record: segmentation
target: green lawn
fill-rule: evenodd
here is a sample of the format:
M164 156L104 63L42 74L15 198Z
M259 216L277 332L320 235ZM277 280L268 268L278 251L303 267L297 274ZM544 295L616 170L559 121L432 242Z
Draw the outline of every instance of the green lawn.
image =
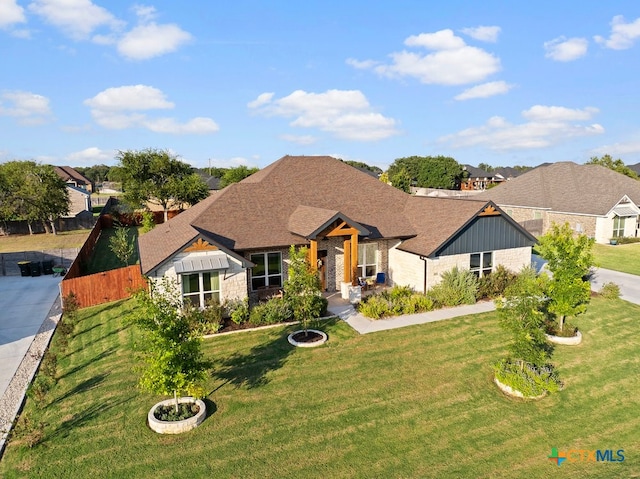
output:
M111 237L115 235L116 228L105 228L102 231L95 248L85 274L91 274L106 271L123 267L123 263L117 258L110 248L109 242ZM127 227L128 240L137 245L137 239L140 227ZM128 260L130 265L139 261L138 249L135 245L132 257Z
M596 261L596 265L603 268L619 271L636 275L640 275L640 243L632 243L634 244L615 245L617 246L597 244L594 245L594 253Z
M29 450L21 438L10 443L0 464L0 477L77 478L357 478L527 478L640 477L640 307L620 300L608 301L595 297L586 315L578 320L585 338L579 347L558 347L554 359L567 388L536 403L505 398L492 383L492 363L504 354L507 337L498 326L495 312L360 336L341 321L323 325L331 340L318 349L293 349L285 340L289 327L218 337L205 341L206 354L217 364L208 385L209 418L197 429L179 436L158 436L145 425L146 413L159 398L137 391L133 348L138 334L125 322L133 302L112 303L80 311L83 319L69 347L70 354L60 358L59 379L42 410L29 399L23 413L34 422L45 422L43 443ZM552 449L624 449L626 460L621 463L564 463L560 468L547 459Z
M50 234L18 235L0 236L0 253L28 251L35 251L72 248L81 248L91 231L86 229L84 230L79 230L60 232L56 235Z

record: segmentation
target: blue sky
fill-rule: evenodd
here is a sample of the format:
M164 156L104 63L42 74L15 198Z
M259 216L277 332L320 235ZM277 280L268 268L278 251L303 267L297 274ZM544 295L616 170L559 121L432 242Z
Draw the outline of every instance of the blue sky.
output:
M414 155L447 155L465 164L528 165L568 160L580 163L607 153L632 165L640 161L640 4L636 1L482 1L282 1L163 1L137 3L114 0L0 0L0 161L30 159L58 165L87 166L100 163L114 164L117 150L166 148L194 166L265 166L285 155L330 155L386 168L395 158Z

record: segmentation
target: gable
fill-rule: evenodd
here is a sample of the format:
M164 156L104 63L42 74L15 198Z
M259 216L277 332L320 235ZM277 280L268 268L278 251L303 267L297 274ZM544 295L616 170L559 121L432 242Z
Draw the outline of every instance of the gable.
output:
M534 239L518 228L503 215L479 215L431 254L429 257L452 255L486 251L491 251L531 246L535 243Z

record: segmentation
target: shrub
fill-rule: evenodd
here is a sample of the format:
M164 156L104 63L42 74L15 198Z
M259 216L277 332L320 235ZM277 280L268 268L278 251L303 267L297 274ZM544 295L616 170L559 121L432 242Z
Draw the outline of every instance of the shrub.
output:
M485 275L478 280L478 291L477 295L478 299L485 298L493 299L503 295L505 290L515 279L517 275L506 268L502 265L499 265L491 274Z
M155 223L153 213L149 211L145 211L141 214L142 218L141 223L142 224L141 233L145 233L150 231L156 226Z
M403 314L412 314L430 311L434 310L434 304L432 300L426 296L418 293L415 293L410 296L405 298L402 303L403 303Z
M606 299L618 299L620 296L620 287L616 283L610 282L604 283L599 291L599 295Z
M614 239L618 240L618 244L629 244L636 243L640 242L640 237L619 237Z
M63 302L64 306L63 311L65 318L72 323L76 324L78 311L80 306L76 296L74 292L71 292L65 297Z
M548 365L537 367L529 363L519 360L513 361L509 359L503 359L494 365L495 377L502 383L520 392L525 396L538 396L546 392L555 392L561 390L563 386L552 366Z
M56 375L57 371L57 356L52 351L48 350L45 354L43 359L40 365L39 371L46 376L50 377L54 379Z
M381 295L371 295L359 304L358 307L359 312L365 316L374 319L379 319L383 317L391 315L391 306L388 300Z
M427 293L427 297L432 300L436 307L450 307L465 304L475 304L478 291L478 280L474 274L468 270L455 268L442 274L441 282L430 289Z
M209 301L205 309L201 310L198 308L191 305L185 305L182 314L186 317L190 330L199 335L212 334L216 333L221 328L222 318L222 308L217 301Z
M27 396L36 402L39 406L43 406L46 398L46 396L55 383L51 377L44 375L38 375L28 388L27 391Z
M243 300L233 300L226 303L225 304L226 311L232 321L233 322L238 325L249 321L249 306L248 299Z
M17 421L11 433L11 439L15 438L21 440L27 447L32 448L41 443L44 438L44 431L45 423L43 422L33 423L26 414L22 414Z
M275 324L289 321L293 319L293 312L289 304L283 298L272 298L266 302L255 306L251 311L249 317L249 323L255 326Z

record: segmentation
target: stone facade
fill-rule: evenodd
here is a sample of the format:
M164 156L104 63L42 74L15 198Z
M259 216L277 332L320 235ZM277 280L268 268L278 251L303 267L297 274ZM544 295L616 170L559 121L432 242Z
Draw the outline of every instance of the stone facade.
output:
M219 271L220 289L220 301L239 299L241 300L248 297L247 282L247 271L237 259L227 255L227 259L229 263L229 269ZM180 253L176 254L171 260L164 263L158 268L149 273L149 278L157 282L166 277L177 285L180 292L181 290L181 275L176 273L175 264L177 262L214 254L219 255L220 251L201 251L203 252Z

